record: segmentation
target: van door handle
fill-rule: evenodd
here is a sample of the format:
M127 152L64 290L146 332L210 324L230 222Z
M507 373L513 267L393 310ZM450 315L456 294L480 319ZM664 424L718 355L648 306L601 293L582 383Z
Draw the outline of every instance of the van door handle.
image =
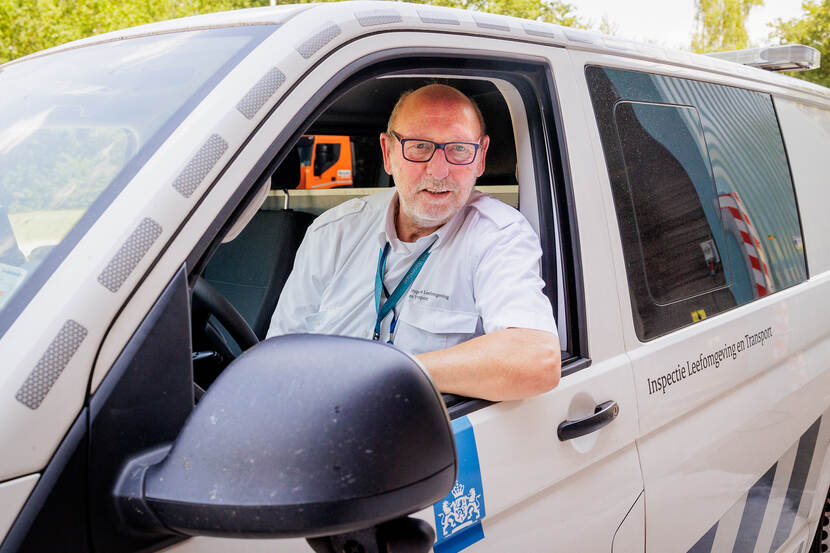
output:
M615 419L619 413L619 407L615 400L604 402L596 406L593 414L585 418L574 420L566 420L559 424L557 431L557 435L560 441L564 441L579 437L596 431L603 427Z

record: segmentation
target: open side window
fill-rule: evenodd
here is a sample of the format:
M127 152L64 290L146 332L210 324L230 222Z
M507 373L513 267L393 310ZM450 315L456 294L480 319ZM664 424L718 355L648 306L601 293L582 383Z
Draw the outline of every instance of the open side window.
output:
M388 116L401 93L434 82L450 84L474 99L482 110L491 142L485 171L476 187L521 211L539 235L543 248L542 272L557 321L563 353L563 375L585 367L589 362L580 320L584 317L578 292L579 266L573 241L572 218L567 210L569 190L568 173L550 73L543 65L515 63L489 59L426 58L418 56L376 62L362 68L308 102L316 105L309 115L299 116L274 140L264 172L249 175L249 195L237 205L227 205L228 223L209 244L190 255L191 282L201 275L234 305L261 340L305 231L315 216L351 198L365 196L394 185L384 170L377 136L386 129ZM319 189L301 184L318 172L310 155L325 140L342 139L337 165L349 161L350 182L336 187L323 182ZM224 356L239 352L226 330L215 324L204 332L204 320L194 321L194 350L210 349L216 341L228 343ZM221 245L221 239L244 212L245 204L261 200L261 206L236 239ZM488 403L447 396L453 416L460 416ZM208 370L208 383L228 360L222 360ZM265 201L254 197L261 188L269 188ZM195 367L197 383L201 368Z

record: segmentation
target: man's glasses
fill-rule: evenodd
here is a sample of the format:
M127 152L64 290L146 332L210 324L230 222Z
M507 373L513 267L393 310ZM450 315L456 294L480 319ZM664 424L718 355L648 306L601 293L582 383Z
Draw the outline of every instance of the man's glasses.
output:
M415 139L403 138L394 131L390 132L401 144L401 149L403 158L411 162L422 163L429 162L437 149L443 150L447 162L454 165L467 165L473 163L480 145L479 143L465 142L456 142L438 143L423 139Z

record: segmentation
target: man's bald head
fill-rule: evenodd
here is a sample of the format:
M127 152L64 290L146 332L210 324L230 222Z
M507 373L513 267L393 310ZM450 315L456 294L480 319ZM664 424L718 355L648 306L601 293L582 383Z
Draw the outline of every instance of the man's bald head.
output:
M396 231L403 241L411 242L432 232L453 217L468 201L477 178L483 174L489 141L481 114L473 101L456 89L446 85L432 84L404 94L399 100L390 117L387 132L382 132L379 137L386 172L392 176L396 187L399 210L396 219ZM466 163L453 163L450 159L459 159L454 155L460 150L467 152L474 148L472 158ZM448 143L454 145L449 159L445 147ZM404 149L408 149L410 157L405 156ZM409 159L414 152L417 161Z
M485 123L480 110L474 101L458 90L451 86L440 84L430 84L417 89L404 92L400 97L394 107L390 116L387 127L387 134L391 134L394 129L398 118L402 112L412 109L427 108L434 102L439 103L456 103L463 109L471 109L479 124L480 136L485 135L486 131Z

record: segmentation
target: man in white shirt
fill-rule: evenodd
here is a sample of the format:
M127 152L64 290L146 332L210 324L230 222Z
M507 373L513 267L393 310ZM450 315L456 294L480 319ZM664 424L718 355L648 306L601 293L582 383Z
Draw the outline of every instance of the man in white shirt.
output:
M541 250L537 236L519 211L472 189L483 172L489 141L479 109L462 93L446 85L429 85L402 96L390 117L387 132L380 134L385 170L393 177L396 188L344 203L320 215L308 229L273 316L267 336L304 332L356 336L390 342L416 355L442 392L495 400L517 399L548 391L558 384L560 373L560 349L550 302L541 291L544 285L539 273Z

